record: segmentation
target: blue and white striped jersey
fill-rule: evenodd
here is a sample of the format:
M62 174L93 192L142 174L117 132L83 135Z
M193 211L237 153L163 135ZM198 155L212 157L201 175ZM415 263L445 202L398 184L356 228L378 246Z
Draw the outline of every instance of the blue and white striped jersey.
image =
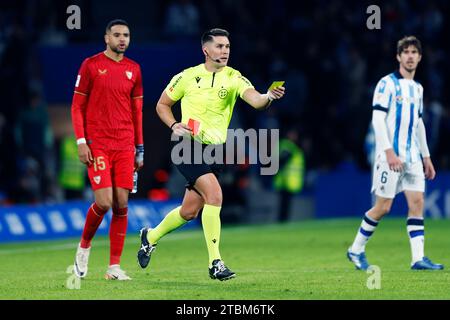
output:
M375 89L373 100L373 109L386 112L386 123L389 140L395 152L404 163L413 163L421 160L417 135L417 127L423 112L423 86L416 81L403 78L400 73L397 71L382 78L378 83ZM381 156L383 160L386 160L384 150L381 150L380 143L376 143L376 157Z

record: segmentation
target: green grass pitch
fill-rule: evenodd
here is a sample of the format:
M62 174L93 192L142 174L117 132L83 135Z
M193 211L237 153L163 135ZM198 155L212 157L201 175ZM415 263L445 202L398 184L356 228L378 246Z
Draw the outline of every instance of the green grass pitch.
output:
M382 221L367 247L368 261L381 269L381 289L368 289L367 282L371 274L355 270L352 264L347 261L345 254L360 224L360 219L312 220L278 225L224 226L221 237L221 251L224 261L238 276L234 279L222 282L209 279L207 268L207 253L201 229L173 232L161 240L148 268L143 270L137 265L136 254L139 245L137 234L128 234L121 265L133 279L132 281L108 281L103 279L109 256L109 241L107 237L94 238L87 278L81 281L79 290L69 290L65 283L71 275L66 273L67 268L72 264L78 239L0 245L0 299L163 299L251 300L342 299L450 299L450 239L449 235L450 221L440 221L426 220L426 253L434 261L445 264L446 269L442 271L410 271L410 249L404 219L387 218Z

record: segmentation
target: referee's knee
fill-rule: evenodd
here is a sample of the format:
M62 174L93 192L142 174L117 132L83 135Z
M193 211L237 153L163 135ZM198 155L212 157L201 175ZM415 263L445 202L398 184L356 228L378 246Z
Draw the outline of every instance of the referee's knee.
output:
M205 204L216 206L222 206L222 194L221 192L219 193L209 193L205 194L204 198Z
M195 210L187 210L182 207L180 210L180 215L184 220L189 221L190 221L196 218L197 217L200 210L199 209Z

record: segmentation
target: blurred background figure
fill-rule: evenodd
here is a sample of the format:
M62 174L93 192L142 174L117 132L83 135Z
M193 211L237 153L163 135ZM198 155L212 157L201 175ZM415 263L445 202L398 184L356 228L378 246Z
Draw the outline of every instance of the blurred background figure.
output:
M196 6L192 1L188 0L173 0L167 9L166 14L166 18L165 33L170 37L175 39L181 39L185 37L198 37L198 33L200 32L199 19L199 12Z
M287 132L284 138L281 139L279 143L279 171L274 177L274 187L279 195L279 200L278 221L283 222L289 220L292 204L292 200L295 195L301 192L304 184L305 168L305 159L304 154L298 143L299 138L297 130L294 128L290 128Z
M29 101L28 105L19 112L14 129L18 163L23 164L21 177L26 180L35 179L35 183L32 183L33 187L28 183L21 184L19 188L19 194L25 188L28 192L32 192L32 197L33 201L44 201L53 194L49 189L55 179L55 165L53 148L54 144L53 136L48 114L47 106L39 92L32 92Z
M86 173L85 166L80 161L78 155L78 150L75 137L74 135L69 135L62 138L60 143L59 160L60 165L58 179L60 185L64 192L64 197L66 200L81 199L86 186Z

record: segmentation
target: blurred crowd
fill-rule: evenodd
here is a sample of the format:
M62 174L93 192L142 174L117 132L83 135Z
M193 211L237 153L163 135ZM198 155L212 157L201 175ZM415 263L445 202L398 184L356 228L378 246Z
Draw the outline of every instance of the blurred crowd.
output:
M2 93L0 108L0 197L15 202L59 201L67 197L58 187L58 173L61 167L61 145L53 137L40 75L41 71L35 49L37 45L58 45L99 42L98 35L111 18L121 17L129 21L133 29L133 40L138 43L198 41L202 32L213 27L226 28L231 34L231 65L241 71L261 91L274 80L286 80L286 97L262 114L244 106L235 108L232 126L246 128L280 128L282 136L291 129L297 130L299 147L304 151L306 168L309 173L335 169L343 163L350 162L365 170L369 169L364 145L370 124L373 89L380 78L396 69L398 65L395 57L397 40L406 35L414 34L423 42L423 58L415 78L425 87L425 119L431 154L438 170L450 170L450 150L444 138L450 135L450 118L449 79L448 43L446 36L450 27L445 15L449 12L450 2L442 0L392 0L381 3L381 30L369 30L366 26L368 1L351 1L329 0L307 1L270 0L253 1L231 0L115 1L97 0L93 1L8 0L0 2L0 86ZM78 32L66 32L67 7L72 3L82 7L83 29Z

